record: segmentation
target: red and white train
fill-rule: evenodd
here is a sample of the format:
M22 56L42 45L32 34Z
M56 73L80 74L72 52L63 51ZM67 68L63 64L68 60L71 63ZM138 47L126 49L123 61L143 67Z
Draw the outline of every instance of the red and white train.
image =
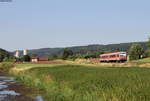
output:
M116 53L112 53L102 54L100 56L100 62L122 62L127 61L127 53L125 52L114 52Z

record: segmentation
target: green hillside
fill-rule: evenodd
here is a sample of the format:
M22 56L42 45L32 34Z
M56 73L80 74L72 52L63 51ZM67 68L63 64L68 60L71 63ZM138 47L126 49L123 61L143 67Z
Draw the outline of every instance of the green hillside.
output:
M0 48L0 62L1 62L5 59L10 57L12 55L7 51L5 50Z

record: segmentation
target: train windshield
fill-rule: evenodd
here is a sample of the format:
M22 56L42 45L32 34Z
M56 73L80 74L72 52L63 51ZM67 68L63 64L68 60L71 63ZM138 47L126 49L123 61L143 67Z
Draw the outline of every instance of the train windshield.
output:
M120 54L120 57L126 57L126 54Z

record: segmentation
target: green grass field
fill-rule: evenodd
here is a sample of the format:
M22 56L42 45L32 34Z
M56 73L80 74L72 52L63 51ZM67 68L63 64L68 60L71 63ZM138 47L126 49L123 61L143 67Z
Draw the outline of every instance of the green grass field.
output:
M110 67L94 67L90 66L74 65L69 65L65 64L67 65L45 65L44 67L36 65L38 67L35 67L25 72L17 73L14 72L17 77L18 80L20 80L28 85L45 91L45 93L43 93L43 97L44 97L46 101L150 101L150 69L146 68L128 68L122 67L124 68L114 67L116 68ZM25 65L19 65L19 67L25 68ZM29 66L31 65L26 65Z

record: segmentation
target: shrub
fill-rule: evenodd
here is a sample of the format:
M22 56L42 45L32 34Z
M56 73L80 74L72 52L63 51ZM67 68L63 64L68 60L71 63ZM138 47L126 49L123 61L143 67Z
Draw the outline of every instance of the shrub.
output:
M130 49L129 52L130 60L135 60L140 59L144 52L142 46L139 44L133 44Z
M66 50L65 48L63 54L62 58L65 60L70 56L74 55L73 54L72 50L66 48Z
M14 67L14 63L10 62L3 62L0 66L0 70L6 72L7 72L12 68Z
M23 61L26 62L30 62L31 59L29 55L24 55L22 58Z
M145 55L144 53L145 57L150 57L150 50L146 50Z

